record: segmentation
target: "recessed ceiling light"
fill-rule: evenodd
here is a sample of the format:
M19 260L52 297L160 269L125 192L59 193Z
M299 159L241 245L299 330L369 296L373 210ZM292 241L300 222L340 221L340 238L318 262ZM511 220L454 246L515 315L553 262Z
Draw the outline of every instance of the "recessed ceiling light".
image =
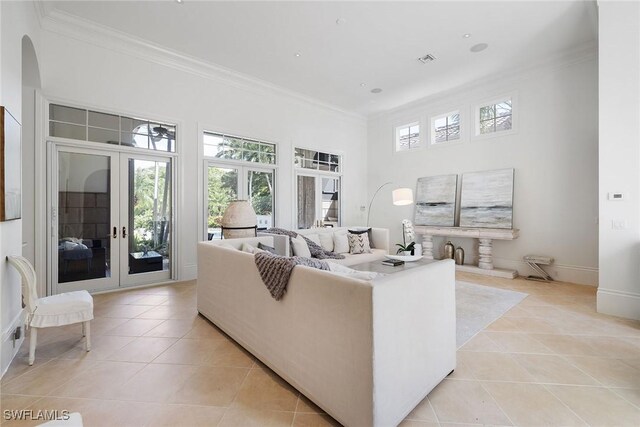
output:
M348 21L344 18L339 18L336 20L336 24L338 25L342 25L346 23Z
M382 91L382 89L380 88L374 88L369 92L376 94L381 93Z
M360 83L361 88L362 87L365 87L366 85L366 83Z
M462 37L466 39L466 38L470 38L471 36L471 34L469 33L464 33Z
M184 0L175 0L177 3L182 4Z
M480 52L486 49L487 49L488 45L487 43L480 43L475 45L470 48L470 51L475 53Z
M297 58L301 56L302 55L298 52L297 52L293 54L295 55L294 56Z

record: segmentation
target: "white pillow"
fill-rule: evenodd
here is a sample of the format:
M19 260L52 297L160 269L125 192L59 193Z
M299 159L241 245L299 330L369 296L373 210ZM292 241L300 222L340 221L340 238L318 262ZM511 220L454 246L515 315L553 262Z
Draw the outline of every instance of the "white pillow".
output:
M356 254L371 253L371 250L368 235L366 232L359 234L354 234L350 233L347 235L351 254Z
M295 239L293 238L291 239L291 243L293 251L293 255L296 256L311 258L311 253L306 242L302 236L298 235Z
M309 234L311 235L307 235L303 236L305 237L318 245L321 245L320 239L318 234Z
M345 233L334 233L333 236L334 248L334 252L341 254L344 253L349 253L350 249L347 234Z
M241 250L248 253L253 254L264 251L247 243L243 243L242 246Z
M329 251L333 251L334 249L333 233L319 233L318 236L319 236L320 244L324 250Z
M363 280L371 280L379 276L380 274L376 272L359 271L340 264L334 262L328 261L327 263L329 266L330 271L341 275L347 277Z
M228 249L237 250L234 246L229 243L223 241L219 243L218 242L217 246L223 248Z

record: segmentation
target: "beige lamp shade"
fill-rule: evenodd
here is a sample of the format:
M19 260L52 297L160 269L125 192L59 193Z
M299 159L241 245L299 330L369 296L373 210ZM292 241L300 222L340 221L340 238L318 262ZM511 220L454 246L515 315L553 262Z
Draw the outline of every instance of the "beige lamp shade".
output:
M225 211L222 218L221 223L223 230L223 237L227 239L232 238L236 238L251 237L255 236L257 223L257 217L255 212L248 200L236 200L231 202Z
M412 204L414 202L412 189L408 188L399 188L392 191L393 204L399 206Z

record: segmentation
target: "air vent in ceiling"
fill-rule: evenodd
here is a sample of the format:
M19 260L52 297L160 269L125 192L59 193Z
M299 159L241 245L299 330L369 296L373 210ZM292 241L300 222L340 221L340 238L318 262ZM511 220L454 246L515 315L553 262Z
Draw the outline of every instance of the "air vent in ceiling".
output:
M428 54L424 56L417 59L419 61L424 64L434 61L436 58L432 54Z

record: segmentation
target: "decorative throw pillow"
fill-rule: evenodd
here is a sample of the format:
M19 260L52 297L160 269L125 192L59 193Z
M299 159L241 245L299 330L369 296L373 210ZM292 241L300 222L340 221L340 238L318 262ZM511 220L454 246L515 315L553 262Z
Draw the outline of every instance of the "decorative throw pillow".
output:
M241 250L248 253L253 254L260 252L262 252L262 250L255 247L249 244L243 242Z
M264 244L260 242L258 244L258 248L267 252L278 255L275 248Z
M334 245L333 234L331 233L319 233L318 236L319 236L320 244L323 249L327 251L334 251Z
M318 234L311 234L309 235L304 235L304 237L305 237L318 245L321 245L320 241L319 236Z
M371 280L381 275L380 273L364 271L359 271L343 265L333 262L329 261L327 262L330 271L347 277L354 278L362 280Z
M291 244L293 251L293 255L296 256L309 258L311 257L311 253L307 244L303 237L299 235L295 238L291 238Z
M368 235L366 230L360 234L348 233L349 252L352 254L356 254L371 253L371 249Z
M350 249L349 245L349 241L346 233L333 233L333 239L334 247L333 251L340 254L345 253L349 253Z

